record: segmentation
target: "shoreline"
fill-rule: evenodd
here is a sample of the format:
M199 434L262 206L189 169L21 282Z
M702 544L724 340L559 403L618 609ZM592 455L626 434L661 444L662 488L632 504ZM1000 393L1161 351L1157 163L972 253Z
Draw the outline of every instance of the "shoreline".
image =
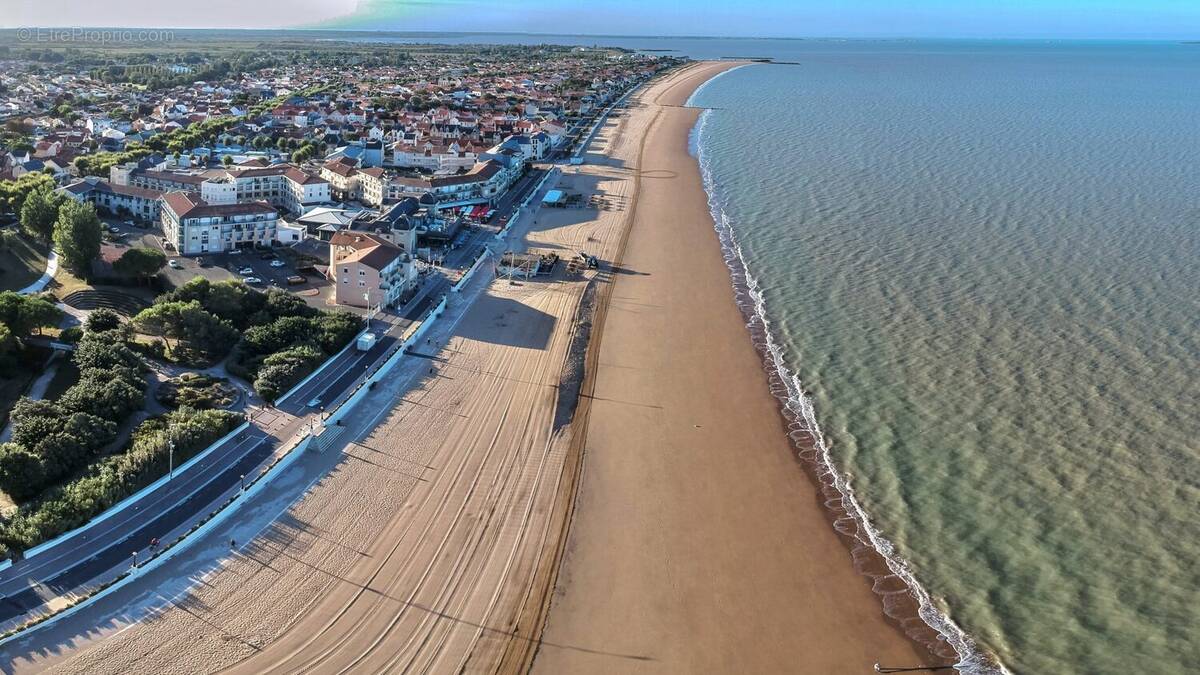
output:
M867 512L859 504L853 488L838 469L829 450L832 446L818 424L813 403L798 377L787 364L771 330L763 296L743 257L736 234L719 202L716 184L709 168L704 164L699 139L705 120L702 113L693 133L697 140L693 154L700 166L714 227L730 275L736 304L745 320L748 334L760 358L772 396L777 400L782 432L791 440L800 467L818 489L818 503L832 529L837 532L850 555L855 569L869 582L891 624L913 641L931 663L946 662L961 672L986 674L1006 672L993 654L984 650L932 601L932 597L909 570L907 562L897 554L886 554L892 544L874 527Z
M714 663L738 664L739 669L751 662L759 662L764 668L795 667L803 663L814 668L843 668L854 661L869 671L876 664L913 666L922 663L939 666L946 662L906 635L902 622L885 616L879 597L872 592L870 579L855 568L859 553L850 548L851 561L846 560L847 543L836 532L836 518L827 507L817 476L797 457L790 441L787 421L771 393L771 377L764 383L759 373L766 369L734 295L738 292L714 224L698 158L689 152L689 138L698 125L699 109L684 107L696 91L714 78L746 63L704 62L673 75L677 78L683 75L690 85L682 95L674 84L652 102L658 110L649 130L642 136L637 165L638 183L630 226L624 237L631 245L622 247L616 265L619 270L639 265L633 276L619 276L609 292L618 302L614 306L613 325L597 321L597 338L589 354L600 367L598 371L590 366L581 405L588 404L582 415L582 428L576 430L585 446L580 482L568 525L565 557L559 574L563 582L555 584L554 596L542 636L547 644L574 640L585 634L604 636L606 645L613 641L645 642L645 648L675 650L680 653L653 666L643 664L630 670L683 672L699 668L711 669ZM628 428L646 424L644 411L619 410L613 398L595 394L621 390L625 393L664 394L661 388L620 371L624 369L654 369L678 360L670 355L649 353L655 348L637 335L636 322L623 321L621 302L626 291L650 297L660 294L643 277L667 276L668 296L678 306L656 307L658 315L680 309L687 313L713 314L709 328L720 322L724 338L737 340L741 345L725 345L740 354L731 356L740 362L734 373L722 373L721 377L737 379L740 390L749 385L757 389L749 414L726 407L725 422L732 428L749 416L761 423L765 411L784 432L772 442L762 439L775 454L784 449L790 475L776 475L776 481L795 482L797 462L805 469L801 478L807 489L798 491L812 498L798 500L799 492L781 500L790 502L805 501L814 506L803 506L806 521L817 520L824 534L822 561L841 567L837 597L830 597L828 586L821 589L827 595L824 607L815 612L782 611L777 620L801 624L816 622L828 626L829 613L853 614L854 620L835 639L835 649L825 637L804 646L822 652L819 656L798 660L792 646L805 641L802 635L818 626L797 626L797 633L772 640L761 632L749 637L758 639L757 649L748 650L741 639L728 640L729 624L705 626L710 634L672 641L669 633L656 640L644 641L647 632L671 623L698 623L695 612L731 613L729 604L718 605L699 596L680 598L688 592L662 593L662 584L648 583L647 578L656 574L671 578L672 573L650 568L661 567L662 559L645 555L642 546L630 546L630 530L613 523L628 510L597 503L598 498L612 497L614 492L678 519L683 513L670 513L672 507L657 503L652 494L646 494L646 486L630 489L629 480L636 482L647 468L654 472L669 468L639 465L645 459L600 457L620 446L636 446L635 451L653 452L653 445L637 439L642 430L630 432ZM545 672L611 671L613 665L549 649L541 649L532 667ZM671 609L655 608L630 616L613 595L623 597L627 606L644 600L620 591L623 581L638 587L641 594L655 594L662 603L677 605ZM724 293L690 293L685 297L673 294L676 284L686 287L695 283L710 282L714 276L724 283ZM673 244L687 250L688 255L674 257L672 262L664 262L669 255L659 256L660 265L648 272L639 267L644 263L653 265L651 250L664 250ZM806 598L794 587L795 582L810 583L821 574L820 564L807 571L792 569L791 575L807 578L792 581L793 601L801 607ZM759 593L735 598L753 614L758 614L758 628L768 631L779 627L763 626L763 608L754 606L765 598ZM651 222L686 227L686 244L661 233L650 233ZM648 544L652 537L681 538L652 523L641 523L640 531L633 533L633 537L645 537ZM792 549L792 553L814 563L812 551L800 552L806 542L801 538L774 543ZM629 352L643 353L636 365L615 366L610 362ZM680 346L686 351L698 351L694 332L683 346L678 340L662 339L649 341ZM687 387L693 398L728 398L705 388ZM757 504L778 515L794 509L795 505ZM771 539L770 522L755 522L756 535ZM777 574L786 564L779 560L762 560L760 564ZM744 586L736 579L742 568L729 579L711 578L712 582L735 587ZM641 177L664 171L675 175L671 179L642 181ZM755 547L748 545L729 557L755 556ZM671 557L687 546L660 546ZM752 354L755 372L751 373L745 361L745 352ZM617 652L642 653L620 642ZM676 479L690 478L686 467L674 467L680 469ZM625 479L595 475L625 472ZM727 497L735 508L745 496ZM771 589L771 599L778 601L780 588ZM674 414L660 417L686 416L686 406ZM758 442L738 449L758 451ZM696 580L674 579L675 583L686 585ZM732 477L725 466L720 480ZM657 164L670 164L679 169L658 168ZM694 232L701 212L699 227L708 232ZM645 154L647 144L654 154L649 157ZM764 412L763 399L771 403ZM806 522L804 529L811 530L812 522ZM731 532L722 532L728 543ZM678 489L683 486L667 485L667 489ZM724 464L729 457L711 463ZM698 650L709 654L697 658ZM787 580L779 579L781 585L789 585ZM708 425L694 424L694 430ZM711 529L729 530L723 526ZM713 266L714 253L718 264Z

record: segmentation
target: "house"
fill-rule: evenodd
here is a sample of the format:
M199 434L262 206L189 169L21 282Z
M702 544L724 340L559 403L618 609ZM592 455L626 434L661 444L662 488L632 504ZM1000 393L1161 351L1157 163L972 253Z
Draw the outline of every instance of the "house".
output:
M335 285L334 297L337 304L359 307L394 306L416 289L417 271L412 258L399 247L376 235L362 232L343 231L335 234L329 241L330 261L327 276Z
M320 176L330 184L332 198L342 201L359 198L360 190L357 166L357 161L348 157L341 157L334 160L329 161L322 165Z

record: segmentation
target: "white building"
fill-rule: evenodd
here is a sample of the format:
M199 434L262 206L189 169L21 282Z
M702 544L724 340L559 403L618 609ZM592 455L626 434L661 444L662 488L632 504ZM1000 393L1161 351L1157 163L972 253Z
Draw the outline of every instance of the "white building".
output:
M231 199L227 185L220 181L206 181L202 187L203 193L191 192L169 192L161 199L160 218L166 240L182 255L194 255L219 252L256 245L270 245L276 238L278 214L275 208L265 202L240 203Z

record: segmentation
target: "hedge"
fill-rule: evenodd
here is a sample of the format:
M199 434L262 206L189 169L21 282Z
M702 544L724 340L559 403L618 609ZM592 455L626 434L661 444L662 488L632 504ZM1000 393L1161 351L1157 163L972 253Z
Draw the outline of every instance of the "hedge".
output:
M182 464L242 423L243 414L219 410L181 409L147 420L136 428L125 451L108 457L93 465L84 475L48 491L42 498L24 505L9 519L0 524L0 551L25 550L86 524L89 520L165 475L169 465L169 438L175 441L174 458L176 465Z

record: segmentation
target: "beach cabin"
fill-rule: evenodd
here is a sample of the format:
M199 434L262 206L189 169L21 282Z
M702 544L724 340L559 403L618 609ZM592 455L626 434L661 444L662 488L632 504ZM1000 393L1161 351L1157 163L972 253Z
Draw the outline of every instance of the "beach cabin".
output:
M563 207L566 203L566 195L562 190L554 189L551 190L543 197L542 202L543 206L556 207Z

